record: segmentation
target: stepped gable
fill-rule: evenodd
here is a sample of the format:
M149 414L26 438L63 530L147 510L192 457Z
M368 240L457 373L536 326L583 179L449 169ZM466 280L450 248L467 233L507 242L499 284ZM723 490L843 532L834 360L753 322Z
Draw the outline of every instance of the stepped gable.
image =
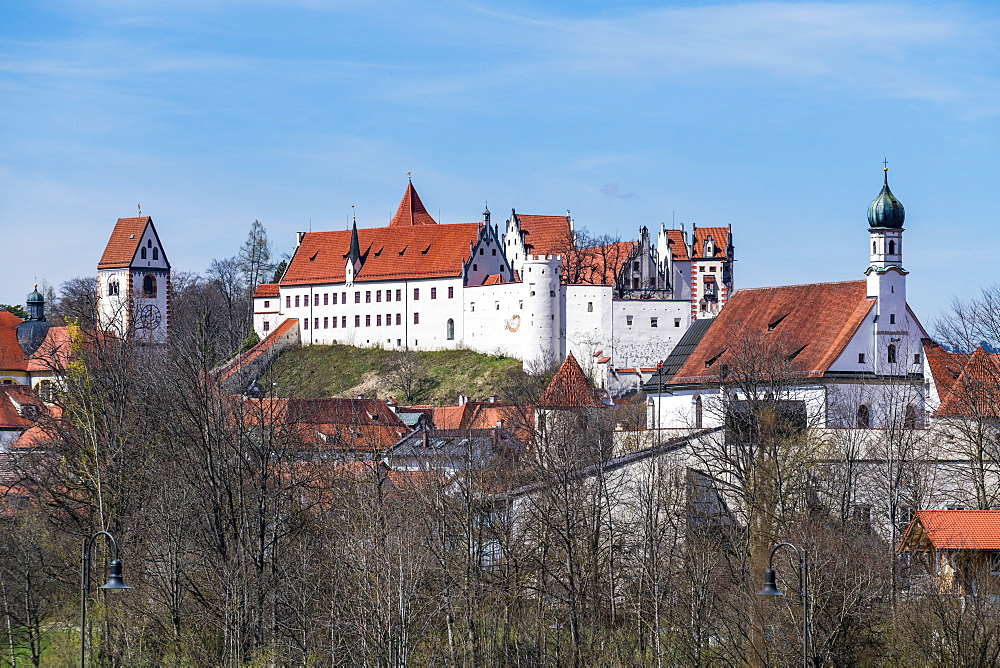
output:
M725 258L729 241L729 229L726 227L698 227L694 229L693 242L694 257L700 258L703 257L704 245L709 236L714 240L715 251L712 257L717 258Z
M709 327L676 375L670 381L669 385L701 384L708 382L717 382L724 366L733 362L725 353L747 337L757 337L762 343L772 339L791 351L797 351L793 362L800 376L812 378L823 376L839 356L874 304L875 299L867 296L866 281L854 281L746 289L736 292Z
M139 217L119 218L98 264L98 269L126 267L130 266L134 258L146 227L152 221L148 215Z
M574 356L570 353L550 382L542 394L537 404L539 408L603 407L602 402L598 400L593 386L578 364Z
M953 382L946 393L939 390L941 404L934 414L935 417L950 416L977 417L997 417L1000 413L1000 354L987 352L980 345L969 357L957 378ZM945 372L943 376L951 373Z
M572 234L568 218L564 216L555 216L515 214L519 223L528 255L564 255L572 249Z
M920 510L916 511L901 540L900 548L920 551L927 550L1000 550L1000 510Z
M395 214L389 222L390 227L433 225L437 224L427 211L412 184L409 183Z
M481 223L459 223L444 225L422 225L357 229L362 265L354 280L358 282L395 279L410 279L461 276L472 245L479 239ZM282 286L322 283L337 283L345 281L347 259L350 251L352 230L305 233L281 281Z

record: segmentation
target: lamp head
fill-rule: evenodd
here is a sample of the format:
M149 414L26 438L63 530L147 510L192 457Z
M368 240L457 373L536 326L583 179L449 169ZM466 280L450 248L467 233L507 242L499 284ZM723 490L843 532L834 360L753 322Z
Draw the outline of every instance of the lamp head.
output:
M756 595L769 596L781 596L784 594L776 587L776 574L774 568L765 568L764 586Z
M122 590L132 588L124 583L122 573L123 565L120 559L113 559L110 563L109 569L110 571L107 583L101 586L102 589Z

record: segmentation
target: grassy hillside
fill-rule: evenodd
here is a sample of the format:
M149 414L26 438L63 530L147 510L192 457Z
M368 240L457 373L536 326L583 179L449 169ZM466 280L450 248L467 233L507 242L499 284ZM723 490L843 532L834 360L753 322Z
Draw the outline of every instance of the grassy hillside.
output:
M402 353L374 348L359 348L343 345L321 346L302 346L282 354L273 364L271 382L277 383L274 394L286 397L353 397L359 394L381 398L391 395L406 403L455 403L460 392L474 399L484 399L511 382L511 375L520 376L521 362L515 359L478 354L465 350ZM406 400L407 385L412 399Z

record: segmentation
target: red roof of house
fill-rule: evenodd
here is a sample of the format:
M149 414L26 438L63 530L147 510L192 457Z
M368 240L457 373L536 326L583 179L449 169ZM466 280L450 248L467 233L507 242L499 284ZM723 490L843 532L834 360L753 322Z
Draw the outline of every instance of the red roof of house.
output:
M437 224L427 211L419 197L411 182L409 183L395 214L389 222L389 227L424 225L433 225Z
M795 357L789 361L787 370L798 376L817 377L824 375L843 350L872 307L875 299L867 297L866 281L836 282L739 290L715 319L670 383L676 385L717 382L723 365L734 368L733 352L744 342L753 341L752 345L775 344Z
M234 374L278 343L287 332L298 325L298 319L292 318L286 318L265 337L246 352L234 357L219 367L217 371L218 382L223 382L231 378Z
M74 325L50 327L46 333L45 338L27 362L27 371L38 373L62 373L69 363L72 353L72 331L80 331Z
M262 283L257 288L254 294L254 298L274 298L279 296L279 287L277 283Z
M679 230L668 230L667 233L668 246L671 250L674 261L681 261L690 259L687 245L684 241L683 233Z
M5 310L0 310L0 370L27 370L27 361L17 339L17 327L22 321L19 317Z
M139 217L119 218L99 262L98 268L105 268L126 267L130 265L135 255L147 225L152 221L148 215Z
M961 354L944 353L953 357L942 360L941 353L935 353L935 361L928 357L936 384L940 373L942 381L946 384L945 388L939 388L940 405L933 415L938 416L995 417L1000 416L1000 353L988 353L980 346L970 355L966 356L965 363L961 368L956 378L953 374L957 365L962 359ZM934 365L945 367L934 374ZM929 349L925 343L925 350Z
M900 544L900 550L912 551L935 550L1000 550L1000 510L920 510L915 513L905 532Z
M564 260L563 273L564 278L572 284L601 285L614 285L623 265L629 258L638 242L616 242L608 245L573 250L568 253Z
M284 398L250 400L259 404L262 417L289 425L295 430L300 446L308 449L365 451L382 450L394 444L411 430L382 402L375 399L316 398L312 399Z
M28 385L13 384L15 385L0 385L0 428L7 429L27 429L34 425L34 419L41 415L43 404Z
M543 408L556 407L562 408L575 407L599 407L603 405L596 396L594 387L581 369L574 356L570 353L543 392L538 402L538 406Z
M480 233L481 223L463 223L443 225L421 225L358 229L358 238L362 256L362 266L354 281L373 281L397 278L422 278L460 276ZM280 284L291 285L344 282L352 231L338 231L306 233L295 252Z
M529 255L560 255L568 253L572 248L572 235L570 227L568 216L554 216L515 214L522 232Z
M694 257L701 258L704 250L704 245L708 237L711 236L713 240L715 248L715 252L711 257L718 258L722 258L726 256L726 251L729 241L728 236L730 230L726 227L699 227L694 229Z
M930 339L923 339L922 341L925 357L938 392L939 398L943 400L955 384L969 358L969 354L961 352L949 352L937 343Z

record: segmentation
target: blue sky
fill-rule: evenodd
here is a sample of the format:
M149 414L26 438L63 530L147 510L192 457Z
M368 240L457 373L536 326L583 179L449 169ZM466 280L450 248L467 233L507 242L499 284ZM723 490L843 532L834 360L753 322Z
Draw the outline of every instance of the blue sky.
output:
M487 199L496 223L514 208L523 213L558 214L570 208L578 226L632 239L641 224L732 225L737 252L736 287L856 279L867 266L866 208L881 186L883 156L889 159L891 187L907 209L905 264L910 271L909 301L927 326L954 296L966 297L1000 281L996 193L1000 102L1000 7L994 3L882 2L830 3L518 2L283 2L218 0L43 2L0 2L0 302L21 303L35 280L56 285L73 276L91 275L117 216L152 215L175 270L203 271L212 258L235 255L253 219L263 221L278 252L291 250L296 230L343 229L355 205L360 226L384 226L402 194L408 171L430 212L443 223L476 221Z

